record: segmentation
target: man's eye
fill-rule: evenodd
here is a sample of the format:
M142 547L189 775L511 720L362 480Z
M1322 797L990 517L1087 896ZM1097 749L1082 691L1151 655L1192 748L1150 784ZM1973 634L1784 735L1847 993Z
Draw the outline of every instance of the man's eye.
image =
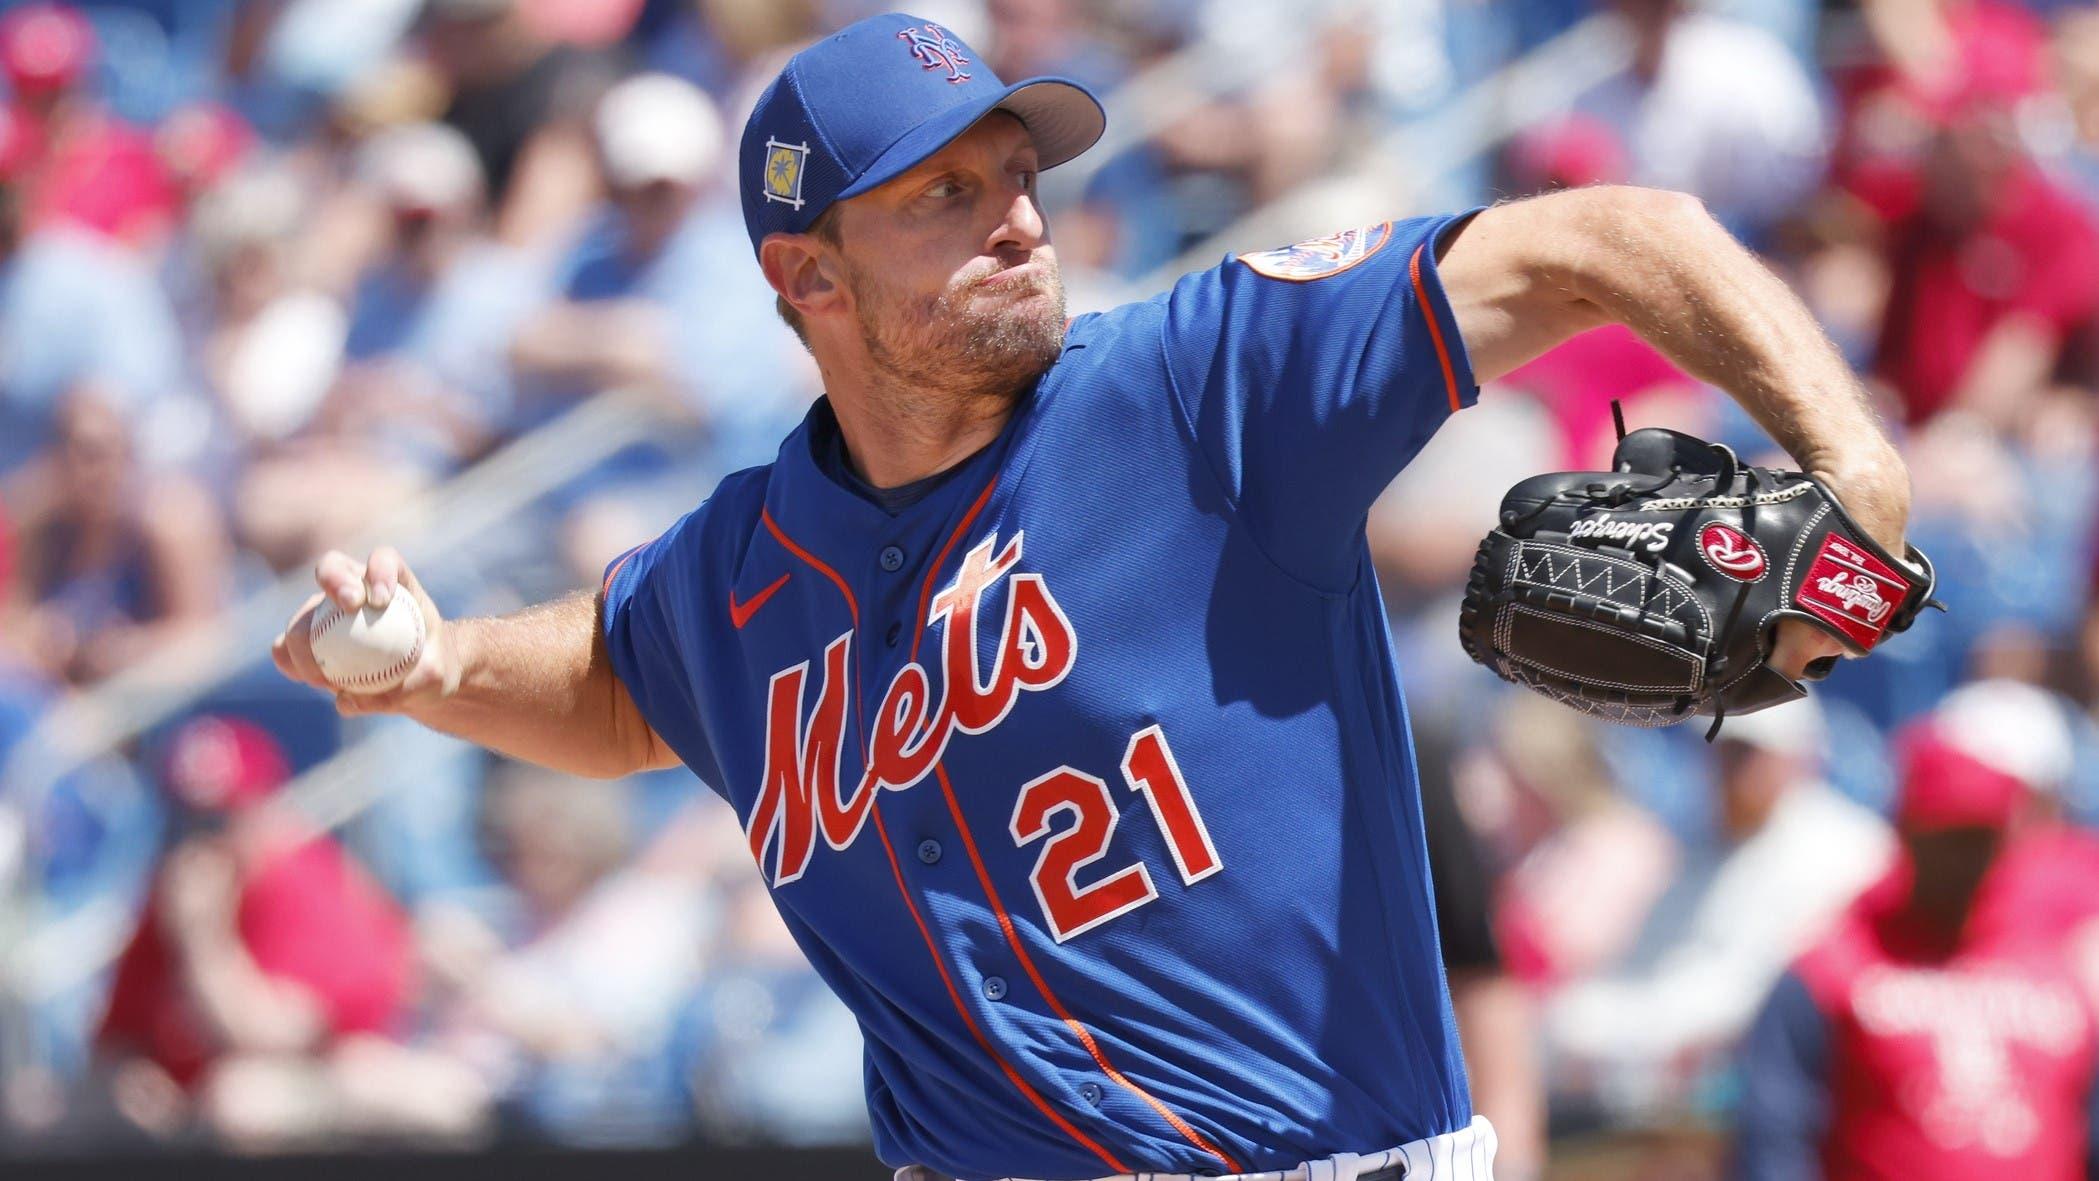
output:
M1020 170L1021 185L1024 189L1031 192L1035 189L1037 178L1037 170L1030 169Z
M926 195L934 197L943 198L958 195L962 192L962 188L957 182L950 180L943 180L934 184L926 191Z

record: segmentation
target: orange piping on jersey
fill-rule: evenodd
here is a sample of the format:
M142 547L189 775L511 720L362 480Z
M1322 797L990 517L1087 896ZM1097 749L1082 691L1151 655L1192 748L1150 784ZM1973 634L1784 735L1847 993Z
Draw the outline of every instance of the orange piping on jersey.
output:
M649 543L644 543L631 549L621 556L608 571L601 585L600 593L601 597L608 593L610 584L627 562Z
M1088 1029L1071 1015L1052 992L1019 937L1010 916L996 892L964 817L944 766L936 762L934 770L950 812L958 828L969 857L1007 941L1022 966L1053 1012L1074 1034L1099 1067L1112 1080L1152 1108L1187 1141L1222 1162L1231 1174L1246 1172L1242 1166L1165 1105L1111 1065Z
M909 660L915 663L923 632L932 588L939 571L958 542L987 502L999 479L999 473L994 473L991 479L951 533L950 537L929 568L922 590Z
M970 829L961 811L943 764L936 762L933 769L968 855L1009 946L1055 1015L1070 1028L1104 1074L1146 1103L1190 1143L1221 1161L1233 1174L1245 1171L1227 1154L1214 1146L1187 1122L1118 1071L1107 1060L1089 1030L1068 1012L1050 989L1020 940L1009 914L990 879ZM929 571L924 587L911 650L914 661L926 625L925 610L934 578L952 550L987 501L997 481L996 474L958 524Z
M859 627L857 603L847 583L835 570L789 538L770 516L769 510L761 505L761 519L767 528L783 547L825 576L838 587L848 606L856 640ZM850 679L853 696L856 737L863 752L868 749L862 713L857 667Z
M1462 401L1447 345L1424 283L1421 272L1421 257L1429 245L1425 243L1417 248L1409 263L1409 271L1419 305L1426 321L1445 382L1450 409L1454 413L1462 409Z
M957 991L945 963L911 895L880 814L878 801L869 808L876 832L890 864L899 893L920 933L954 1006L977 1043L1021 1093L1057 1127L1098 1156L1114 1174L1130 1173L1128 1168L1049 1105L998 1052L977 1024ZM849 588L837 572L788 538L772 519L768 510L761 509L763 523L781 544L837 585L852 612L856 632L858 627L857 606ZM861 705L857 676L853 680L855 714L858 719ZM962 524L966 525L985 498L981 496ZM861 738L862 749L867 748L863 731Z
M1127 1174L1132 1172L1104 1148L1072 1124L1045 1101L998 1052L978 1026L960 996L927 926L913 901L877 806L873 813L875 828L890 864L899 890L919 930L953 1004L982 1050L994 1061L1013 1084L1054 1124L1101 1159L1114 1174Z
M776 539L788 550L828 578L838 587L845 599L856 631L858 627L857 603L845 580L832 568L787 537L771 517L768 509L761 507L761 517L764 524Z

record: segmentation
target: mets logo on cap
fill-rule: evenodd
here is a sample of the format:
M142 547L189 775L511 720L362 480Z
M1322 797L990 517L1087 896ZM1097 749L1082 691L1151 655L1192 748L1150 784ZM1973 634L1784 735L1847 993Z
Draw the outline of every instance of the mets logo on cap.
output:
M927 70L944 69L948 71L947 82L958 83L968 81L972 76L960 68L971 61L964 55L961 45L938 24L926 23L921 26L908 27L898 32L898 37L906 42L911 53Z
M1240 256L1239 260L1261 275L1276 279L1303 282L1322 278L1348 270L1372 256L1391 239L1390 221L1373 226L1346 230L1275 249Z
M767 201L777 201L799 210L806 203L801 193L803 171L809 150L807 143L789 144L768 137L762 180L762 194Z

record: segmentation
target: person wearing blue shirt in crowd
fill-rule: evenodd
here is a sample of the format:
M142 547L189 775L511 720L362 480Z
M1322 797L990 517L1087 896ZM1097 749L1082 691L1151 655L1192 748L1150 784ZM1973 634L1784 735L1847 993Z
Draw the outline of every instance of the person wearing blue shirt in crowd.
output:
M346 369L335 394L339 412L356 403L376 437L370 440L387 458L441 476L487 447L509 416L511 394L505 357L514 333L548 288L543 268L522 252L491 242L479 233L485 214L485 188L478 159L462 134L442 124L428 123L389 130L365 147L361 161L363 177L386 207L390 248L357 284L344 349Z
M180 342L171 308L151 272L117 246L80 229L56 228L29 235L22 226L22 193L9 179L0 177L0 473L18 465L44 440L60 396L77 384L90 381L135 413L171 389L181 370Z
M719 158L722 135L718 116L705 96L686 82L663 75L641 75L612 88L598 106L594 126L599 164L610 198L556 267L556 300L523 325L513 347L519 393L512 430L535 427L587 395L622 386L647 391L683 430L616 459L598 483L673 479L685 471L708 481L769 456L780 434L806 406L806 391L791 376L808 371L791 335L769 315L764 281L748 264L740 216L707 182Z

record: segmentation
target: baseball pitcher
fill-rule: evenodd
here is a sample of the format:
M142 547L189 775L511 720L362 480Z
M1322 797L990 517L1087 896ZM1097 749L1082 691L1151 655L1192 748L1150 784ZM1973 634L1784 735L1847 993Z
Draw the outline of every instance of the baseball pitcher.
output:
M1438 955L1406 708L1363 529L1371 501L1478 387L1584 329L1626 322L1688 372L1731 392L1892 553L1902 554L1907 475L1850 373L1803 306L1688 197L1626 188L1585 189L1464 214L1382 222L1223 262L1146 301L1069 320L1037 175L1091 147L1105 126L1096 97L1063 78L1002 82L950 31L895 13L859 22L797 54L764 93L742 134L739 186L755 258L820 366L827 392L768 465L728 476L706 502L607 569L601 589L501 618L444 621L395 551L322 558L320 591L346 610L413 594L430 634L406 683L378 696L338 696L344 713L395 712L518 758L597 777L686 764L733 805L786 924L864 1030L866 1092L877 1152L904 1179L1168 1177L1488 1181L1495 1137L1472 1111ZM1760 658L1791 684L1849 650L1834 630L1791 616L1771 621ZM324 688L300 616L275 646L286 674Z

